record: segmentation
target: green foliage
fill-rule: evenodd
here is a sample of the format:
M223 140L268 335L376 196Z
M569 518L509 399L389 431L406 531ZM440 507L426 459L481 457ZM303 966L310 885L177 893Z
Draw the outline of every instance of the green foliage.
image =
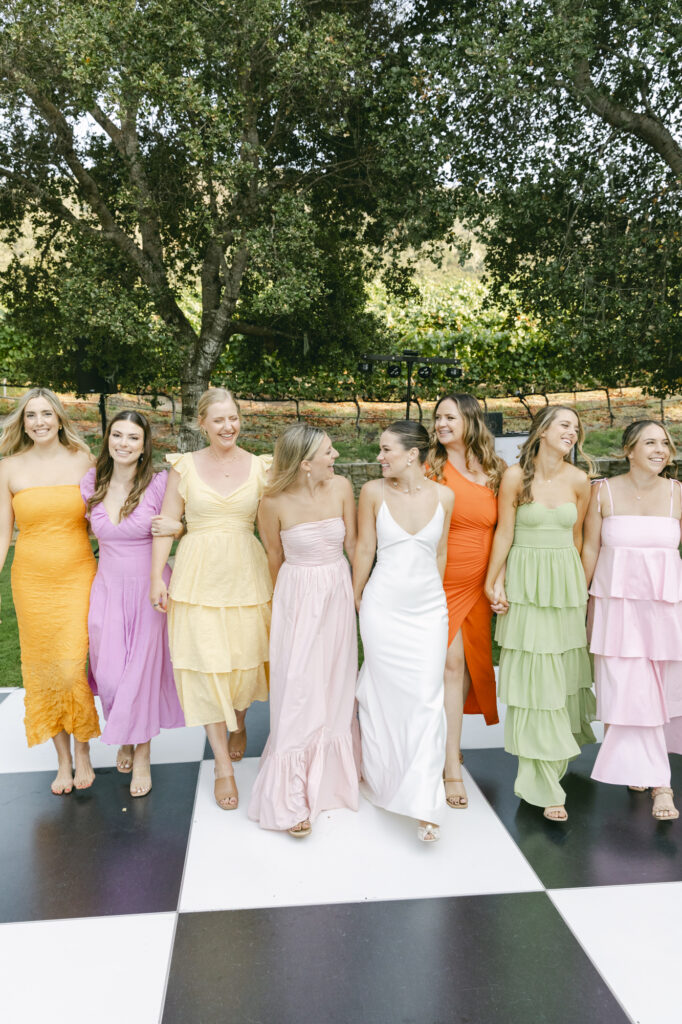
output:
M0 617L2 621L0 628L0 664L2 664L2 679L0 685L5 686L22 686L22 680L17 622L11 594L11 567L15 548L11 547L8 554L4 567L0 575Z

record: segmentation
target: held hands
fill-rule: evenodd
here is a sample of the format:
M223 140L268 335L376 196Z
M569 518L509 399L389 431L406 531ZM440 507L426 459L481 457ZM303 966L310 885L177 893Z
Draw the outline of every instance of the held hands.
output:
M154 537L177 537L183 532L183 523L179 520L174 519L163 515L155 515L151 521L151 532Z
M485 587L485 594L490 603L493 612L498 615L503 615L507 613L509 609L509 603L507 599L503 582L498 579L494 585Z
M155 610L164 614L167 612L168 597L168 593L166 585L162 578L157 580L152 579L151 583L149 596L151 604Z

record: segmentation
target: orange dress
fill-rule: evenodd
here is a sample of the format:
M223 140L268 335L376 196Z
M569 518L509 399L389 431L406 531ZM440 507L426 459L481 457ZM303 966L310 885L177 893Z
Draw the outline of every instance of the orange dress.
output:
M13 495L12 503L19 532L11 574L13 598L18 622L23 680L25 689L25 727L29 746L44 742L63 730L83 742L99 735L100 729L92 692L88 684L85 670L88 646L87 620L90 591L97 567L88 538L84 504L78 485L27 487Z
M491 624L492 612L483 590L497 517L497 498L489 488L469 480L447 462L443 470L442 482L454 492L455 500L448 538L447 559L443 583L448 605L449 623L448 646L461 628L466 661L471 679L471 684L464 708L464 714L483 714L488 725L497 723L496 686L492 657Z

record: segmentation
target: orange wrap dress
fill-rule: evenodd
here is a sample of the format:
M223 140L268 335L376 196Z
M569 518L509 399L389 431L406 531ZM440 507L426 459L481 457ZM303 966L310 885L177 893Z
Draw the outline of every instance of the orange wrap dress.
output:
M11 575L13 597L18 623L23 681L25 689L25 727L29 746L41 743L64 731L85 742L99 735L100 731L93 695L86 677L88 642L87 624L90 590L97 568L88 537L84 505L79 485L33 486L18 492L11 498L18 532Z
M491 622L492 612L483 590L497 518L497 498L490 488L469 480L448 462L444 465L442 482L454 492L455 500L448 537L447 559L443 583L447 601L449 620L448 647L461 629L465 656L471 679L471 685L464 706L464 714L483 714L487 725L499 722L496 701L496 684L492 660Z

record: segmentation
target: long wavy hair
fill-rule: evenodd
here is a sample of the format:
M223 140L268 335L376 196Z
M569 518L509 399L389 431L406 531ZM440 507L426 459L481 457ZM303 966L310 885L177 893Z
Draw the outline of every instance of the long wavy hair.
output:
M487 486L497 495L506 464L495 452L493 435L486 424L478 401L471 395L464 393L447 393L439 399L434 409L434 424L432 429L429 456L429 475L437 481L442 482L444 469L448 459L448 454L444 445L438 440L435 430L435 419L439 406L448 399L456 405L464 423L463 438L467 468L471 471L473 458L477 460L487 477Z
M0 455L9 456L22 453L33 447L34 443L27 435L24 426L25 411L28 403L35 398L43 398L49 403L59 420L58 438L60 443L71 451L82 451L90 455L90 450L71 422L60 400L54 392L47 388L37 387L29 390L24 394L14 409L6 418L0 436Z
M152 460L152 437L150 425L145 416L135 410L122 410L109 421L102 444L102 449L95 466L95 489L87 504L87 511L89 515L93 507L102 502L107 493L114 469L114 461L109 451L109 443L112 430L116 424L122 421L130 421L143 430L143 450L138 460L132 487L121 509L120 516L121 520L130 515L137 507L154 475Z
M621 445L623 454L618 457L628 459L631 452L647 427L656 426L662 429L669 443L669 460L667 464L659 475L665 477L676 477L676 468L673 463L676 452L676 446L668 429L664 423L651 419L644 419L631 422L625 429L622 436Z
M283 492L295 482L302 461L313 457L325 436L325 432L320 428L300 422L287 427L278 437L274 448L273 461L269 477L269 481L264 493L267 496L274 496Z
M519 460L519 464L523 472L522 483L522 489L517 501L517 505L532 503L531 489L535 473L535 461L539 450L541 438L560 411L566 411L571 413L576 417L578 426L578 439L575 447L588 466L588 475L594 475L594 464L588 455L584 452L582 447L585 435L584 430L579 414L571 407L559 405L547 405L534 415L528 437L521 449ZM573 448L564 457L564 461L572 463Z

